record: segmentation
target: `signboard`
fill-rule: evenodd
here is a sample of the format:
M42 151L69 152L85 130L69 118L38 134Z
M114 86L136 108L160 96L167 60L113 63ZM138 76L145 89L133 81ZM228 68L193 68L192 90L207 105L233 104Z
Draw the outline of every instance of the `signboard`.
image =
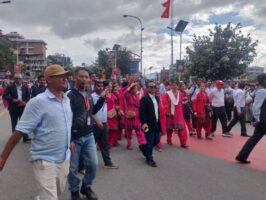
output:
M138 73L139 69L138 71L139 67L139 61L130 61L130 73Z
M5 79L6 75L5 72L6 74L5 69L0 69L0 79Z
M185 61L183 60L176 60L176 68L177 72L181 73L184 72L184 67Z
M120 71L118 67L114 67L116 68L113 68L112 72L114 75L118 75L120 72Z

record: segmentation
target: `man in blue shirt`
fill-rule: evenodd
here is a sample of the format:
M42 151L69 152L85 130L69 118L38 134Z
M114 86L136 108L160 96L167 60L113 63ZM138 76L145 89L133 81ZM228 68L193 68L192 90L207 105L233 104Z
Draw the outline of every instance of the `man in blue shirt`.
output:
M62 91L66 88L67 82L66 71L59 65L50 65L45 70L44 74L48 87L45 92L30 100L26 106L20 121L18 123L13 134L9 139L0 157L0 171L2 170L10 154L15 146L21 138L23 134L33 133L33 136L31 150L31 158L33 166L33 171L39 185L40 193L40 200L58 200L58 197L64 190L66 182L66 178L69 170L70 146L70 137L72 122L72 114L70 105L70 101L66 95Z
M260 86L256 92L252 110L253 110L253 114L254 120L253 126L255 127L254 134L250 137L242 148L238 155L236 156L236 160L244 164L248 164L251 162L247 159L253 149L256 145L266 133L266 73L264 73L259 75L257 79Z

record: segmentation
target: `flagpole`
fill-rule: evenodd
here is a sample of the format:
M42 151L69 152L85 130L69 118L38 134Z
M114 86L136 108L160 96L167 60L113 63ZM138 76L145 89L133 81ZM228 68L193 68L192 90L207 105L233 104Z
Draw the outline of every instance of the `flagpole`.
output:
M171 10L170 8L171 16L171 64L170 68L174 67L173 66L173 23L174 25L173 18L173 10L174 0L170 0L170 6Z

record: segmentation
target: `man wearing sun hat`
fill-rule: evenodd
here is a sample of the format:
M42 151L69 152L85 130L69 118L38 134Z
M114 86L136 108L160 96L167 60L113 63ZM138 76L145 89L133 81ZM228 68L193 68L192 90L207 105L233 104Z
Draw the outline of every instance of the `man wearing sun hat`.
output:
M227 137L231 137L232 135L228 132L227 123L227 119L225 107L225 103L224 101L225 97L224 90L223 85L224 87L224 82L221 80L216 80L215 83L216 87L215 88L211 90L210 94L210 98L209 96L211 103L213 112L212 121L212 135L213 137L216 130L216 127L218 119L219 119L222 125L222 136Z
M33 133L31 152L31 159L33 167L33 171L36 179L39 184L40 194L39 200L57 200L59 195L64 191L67 175L69 171L70 145L70 137L72 122L72 114L70 105L70 101L66 95L62 91L67 87L67 79L66 74L69 72L64 70L64 68L59 65L50 65L45 70L44 75L47 82L47 88L45 92L40 94L34 98L30 100L26 106L20 121L18 123L13 134L9 139L0 157L0 171L2 170L7 159L15 146L21 138L23 134Z

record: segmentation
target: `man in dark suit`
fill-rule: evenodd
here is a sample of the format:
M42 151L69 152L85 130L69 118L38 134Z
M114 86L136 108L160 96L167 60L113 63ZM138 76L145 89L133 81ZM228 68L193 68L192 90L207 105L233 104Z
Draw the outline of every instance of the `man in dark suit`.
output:
M16 73L14 77L14 83L7 87L4 93L3 98L9 102L8 110L10 115L12 128L12 132L14 132L16 126L18 121L22 115L23 112L26 104L30 97L29 89L25 86L22 85L22 76L20 73ZM30 141L30 140L27 134L23 134L23 142L26 143Z
M146 158L146 162L149 166L156 167L158 167L156 163L153 159L153 153L152 155L153 147L154 147L159 143L160 139L160 133L161 129L160 122L159 104L159 100L157 96L155 96L156 89L156 85L155 82L149 82L148 85L148 94L147 94L141 99L139 113L140 111L140 119L144 133L145 133L146 143L145 145L140 145L139 147L143 154Z

